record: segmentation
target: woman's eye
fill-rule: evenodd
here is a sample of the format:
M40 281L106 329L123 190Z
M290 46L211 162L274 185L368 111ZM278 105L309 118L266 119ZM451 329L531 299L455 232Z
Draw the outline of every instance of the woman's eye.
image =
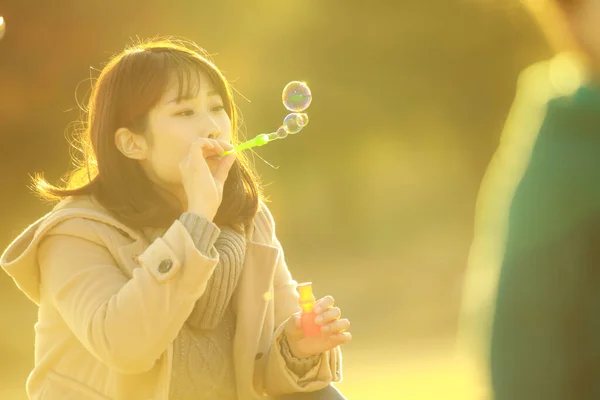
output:
M216 106L212 108L212 111L217 112L223 111L226 108L222 105L218 105L220 106Z
M194 110L190 109L189 109L176 113L177 116L190 116L194 114Z

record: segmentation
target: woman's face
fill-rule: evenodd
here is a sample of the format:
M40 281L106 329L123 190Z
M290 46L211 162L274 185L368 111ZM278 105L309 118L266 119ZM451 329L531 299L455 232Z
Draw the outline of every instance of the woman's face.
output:
M199 74L200 82L192 82L191 88L200 88L196 93L192 90L192 97L177 101L179 87L177 79L173 77L159 102L149 113L147 135L149 139L149 145L143 165L146 169L158 183L168 188L181 186L182 180L178 165L187 156L191 143L200 137L216 139L230 143L232 138L232 126L231 121L223 106L224 102L208 75L202 72ZM208 164L212 171L218 165L218 161L207 159Z

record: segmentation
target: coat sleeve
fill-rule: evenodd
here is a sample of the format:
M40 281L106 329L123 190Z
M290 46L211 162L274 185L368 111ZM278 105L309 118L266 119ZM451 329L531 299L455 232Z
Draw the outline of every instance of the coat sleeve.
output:
M218 228L208 221L203 234L208 235L210 244L206 255L197 250L191 237L181 222L175 221L162 238L157 238L139 257L141 267L135 269L132 278L125 276L117 266L115 261L96 233L96 222L83 219L72 219L58 225L44 237L37 251L41 275L41 289L43 297L51 301L69 328L87 350L103 363L122 373L140 373L151 369L178 333L197 300L202 294L218 260L217 253L212 245L218 234Z
M280 250L280 254L276 267L274 281L274 320L276 328L272 338L271 347L266 365L264 385L266 392L272 396L276 396L287 393L308 392L319 390L334 382L339 382L341 378L341 351L339 346L323 354L318 363L303 376L299 377L289 369L282 354L281 342L285 323L291 315L301 310L299 306L299 296L296 290L297 282L293 279L285 261L284 254L280 243L275 234L275 226L272 215L266 206L262 205L262 212L264 220L270 226L272 244Z

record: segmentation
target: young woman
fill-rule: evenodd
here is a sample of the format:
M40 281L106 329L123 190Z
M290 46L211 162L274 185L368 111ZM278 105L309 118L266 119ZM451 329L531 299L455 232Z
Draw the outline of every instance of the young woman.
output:
M300 327L297 285L287 268L271 214L261 199L260 185L243 154L219 156L236 142L237 118L230 86L218 68L196 46L163 41L154 41L128 49L110 61L99 76L90 99L85 133L81 145L83 156L66 187L56 187L37 176L35 186L43 198L60 200L52 211L25 230L2 255L1 265L26 295L40 307L36 326L35 365L26 385L30 399L158 399L255 399L291 395L295 398L343 398L330 384L341 380L341 355L339 346L350 341L349 324L329 295L317 301L316 312L322 335L305 337Z
M489 303L490 309L470 307L471 321L490 322L491 348L491 389L496 400L542 399L547 400L600 399L600 81L600 2L596 0L532 0L527 2L558 53L553 59L527 68L520 77L517 95L498 150L491 164L482 187L466 297L467 306ZM481 297L481 287L489 289Z

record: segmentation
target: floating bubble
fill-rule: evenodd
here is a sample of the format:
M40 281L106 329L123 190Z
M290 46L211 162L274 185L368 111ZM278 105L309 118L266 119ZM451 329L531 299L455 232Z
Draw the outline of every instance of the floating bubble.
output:
M289 111L298 112L306 110L312 102L312 95L310 89L304 82L296 81L292 81L285 86L282 95L282 100L284 105Z
M0 17L0 40L2 39L5 33L6 29L6 24L3 17L1 15Z
M303 127L300 122L301 118L299 113L290 113L284 118L282 127L290 134L295 134L299 132L302 128Z
M299 124L303 127L307 125L309 121L308 115L304 113L300 113L302 114L299 114L298 119Z
M288 133L284 127L283 126L279 128L278 129L276 133L278 138L280 139L284 138L288 136Z

